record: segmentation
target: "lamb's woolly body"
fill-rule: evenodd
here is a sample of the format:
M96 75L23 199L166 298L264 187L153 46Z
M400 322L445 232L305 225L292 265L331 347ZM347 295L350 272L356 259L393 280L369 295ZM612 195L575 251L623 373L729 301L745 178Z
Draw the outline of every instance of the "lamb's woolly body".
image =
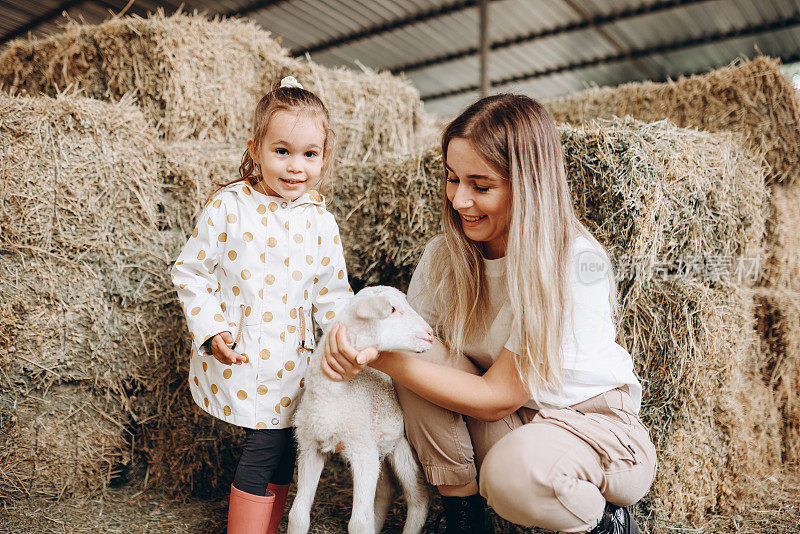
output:
M402 412L390 377L376 370L367 367L353 380L346 382L333 382L325 376L320 367L325 345L324 338L313 353L305 378L305 392L294 416L295 433L299 448L298 495L289 516L289 534L308 531L310 508L325 458L341 444L342 453L351 465L354 473L354 503L349 532L374 532L380 529L391 495L388 477L379 476L380 466L387 459L403 488L409 510L404 533L419 532L424 524L427 507L427 493L420 479L420 471L410 447L405 438ZM410 307L401 293L393 288L367 288L355 296L351 304L340 316L341 322L348 326L348 337L353 347L359 350L372 344L383 350L427 350L431 343L419 337L420 332L431 336L429 327ZM377 297L386 306L391 298L392 314L399 317L368 320L358 317L356 307L367 299Z
M381 460L396 446L397 442L403 435L403 418L391 380L382 373L372 369L364 369L355 383L335 383L324 377L320 368L320 357L324 349L320 348L315 352L306 375L306 391L295 416L297 439L310 443L316 442L320 451L326 453L333 452L339 442L351 447L361 448L369 442L377 443ZM370 429L369 435L362 431L366 428Z

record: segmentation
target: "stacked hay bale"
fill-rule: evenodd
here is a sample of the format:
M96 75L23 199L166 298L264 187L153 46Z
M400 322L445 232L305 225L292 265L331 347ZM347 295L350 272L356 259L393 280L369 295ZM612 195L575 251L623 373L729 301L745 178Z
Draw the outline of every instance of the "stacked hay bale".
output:
M784 460L800 462L800 322L795 319L800 303L800 163L800 94L782 74L778 60L764 57L707 73L664 83L632 83L613 88L592 89L546 103L556 121L579 124L589 119L628 116L647 121L667 119L679 125L713 132L730 131L755 153L765 155L769 170L765 178L771 194L762 277L756 290L758 324L766 356L762 365L764 373L774 385L787 424L784 445Z
M329 69L290 57L287 51L254 23L240 19L216 19L212 21L203 16L178 13L168 17L158 14L145 19L135 17L112 19L98 25L69 24L62 33L43 39L13 41L0 56L0 86L18 94L54 94L68 86L79 86L92 98L115 101L131 93L146 116L157 128L162 137L170 141L205 140L217 142L234 142L241 147L250 134L252 112L258 99L281 77L292 74L323 99L329 107L342 155L351 161L367 161L391 154L407 153L415 147L420 134L427 132L432 122L422 113L418 93L406 82L389 74L367 71L358 73L343 69Z
M175 229L184 239L192 232L199 209L218 184L226 183L238 177L238 172L244 149L237 145L208 143L192 141L173 143L165 143L160 146L161 176L169 201L169 212L165 214L170 228Z
M34 493L51 496L96 490L134 475L140 459L146 466L145 478L157 485L169 479L176 491L212 491L225 485L224 476L234 468L242 438L234 426L217 423L194 406L186 389L185 362L189 347L182 314L174 296L167 271L185 237L182 230L169 225L179 207L169 186L169 162L156 152L157 134L129 98L119 103L105 103L81 97L0 97L0 139L3 146L0 263L4 300L0 307L0 366L4 383L0 399L0 418L6 426L0 463L0 496L18 496Z
M591 229L621 263L618 273L629 272L621 284L621 328L623 340L633 356L646 389L643 413L660 453L660 473L645 507L650 514L676 521L700 522L707 513L739 507L748 490L747 477L769 474L780 462L780 420L768 386L762 381L751 284L737 260L759 256L762 246L766 200L762 162L743 151L731 136L678 129L668 123L641 124L635 129L622 120L611 131L603 131L598 122L565 132L569 175L577 209ZM647 152L649 162L637 156Z
M258 96L257 92L266 79L279 77L290 71L293 62L274 40L261 38L260 31L254 24L238 20L228 20L221 24L209 25L204 17L178 14L170 17L161 15L150 18L115 18L96 26L69 23L62 32L43 39L11 42L0 59L1 83L9 90L21 94L53 94L69 86L80 86L88 97L104 100L118 100L127 94L134 94L137 104L165 137L174 140L198 139L227 140L241 137L249 108Z
M126 479L135 452L129 415L122 410L116 394L103 389L78 383L54 384L46 390L27 390L11 389L0 396L0 499L16 499L33 495L59 498L78 492L82 493L101 489Z
M438 179L443 168L440 148L432 147L414 155L391 159L371 165L347 165L339 167L337 178L329 189L332 199L329 209L335 214L342 238L351 285L355 291L366 285L387 284L406 289L415 266L428 240L438 232L441 197L441 183Z
M429 133L433 122L422 113L418 94L407 82L384 73L330 69L289 57L288 52L253 23L238 19L208 19L197 14L154 15L146 19L134 17L109 20L96 26L70 23L62 33L42 39L11 42L0 56L0 86L14 95L43 93L53 95L70 86L95 99L137 105L152 129L148 148L139 154L153 166L157 190L143 196L143 201L158 200L154 217L140 217L149 224L155 221L160 241L151 245L151 252L162 262L156 267L137 259L124 264L111 257L107 267L92 265L99 277L94 283L97 302L70 301L62 305L61 325L69 332L75 320L90 324L79 312L83 307L96 317L116 316L115 303L105 304L104 295L113 289L115 267L141 266L163 276L193 227L197 210L217 183L235 179L256 102L276 80L291 73L327 103L336 135L340 161L363 162L413 150ZM112 377L122 376L122 384L114 392L123 391L138 450L144 452L147 483L174 493L207 493L226 489L241 446L241 435L236 428L216 421L195 407L186 390L185 361L188 351L185 328L168 279L151 292L162 304L152 316L170 327L160 353L145 364L135 364L119 344L119 331L95 325L96 337L118 356L99 366L85 343L81 368L87 375L107 372ZM10 310L4 337L20 326ZM143 339L152 336L153 327L141 329ZM72 170L62 173L64 181L72 181ZM64 281L80 281L79 276L64 276Z
M706 513L731 508L746 494L745 474L759 475L771 471L780 460L779 414L760 375L752 290L736 280L736 265L726 265L719 260L759 255L762 247L766 199L762 161L745 152L731 135L702 133L678 128L666 122L651 124L617 120L563 128L562 134L572 194L578 214L618 262L621 304L620 339L632 353L646 392L643 414L660 451L660 471L653 490L642 506L643 513L662 519L700 521ZM442 174L441 155L434 147L415 156L374 165L343 167L334 188L336 213L348 254L348 266L355 283L391 282L404 288L426 242L439 231Z
M762 284L757 290L757 313L759 328L767 357L764 366L764 373L773 385L781 404L783 415L786 421L784 444L784 458L787 462L800 463L800 168L798 168L796 182L789 184L771 186L771 212L768 221L768 250Z
M742 137L745 144L755 151L764 154L771 169L767 179L767 183L796 183L800 166L800 139L797 134L800 99L797 91L781 73L779 60L765 57L755 59L705 73L664 83L647 82L626 84L616 87L594 88L544 103L556 122L579 124L592 119L629 116L649 122L667 119L678 125L713 132L726 131Z
M0 274L4 296L0 309L0 364L2 385L0 407L6 428L0 465L0 496L39 493L53 495L101 488L125 474L135 452L132 438L132 394L142 378L163 367L163 358L177 342L173 334L175 323L162 315L167 260L159 227L160 186L153 147L156 137L141 113L128 99L113 105L73 96L23 98L0 95L0 143L2 147L0 221Z

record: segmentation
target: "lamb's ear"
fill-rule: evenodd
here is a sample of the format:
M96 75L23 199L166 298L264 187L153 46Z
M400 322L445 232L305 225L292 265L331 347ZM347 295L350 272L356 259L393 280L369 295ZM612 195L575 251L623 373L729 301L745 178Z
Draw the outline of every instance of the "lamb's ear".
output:
M367 320L376 319L384 319L390 315L392 310L392 305L389 299L384 296L377 296L363 299L356 303L355 314L358 318Z

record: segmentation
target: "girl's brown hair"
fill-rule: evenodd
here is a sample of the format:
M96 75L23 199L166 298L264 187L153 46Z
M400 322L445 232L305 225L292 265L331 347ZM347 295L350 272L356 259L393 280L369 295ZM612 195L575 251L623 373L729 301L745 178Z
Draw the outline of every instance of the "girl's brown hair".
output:
M279 111L283 111L308 114L320 120L325 133L325 143L323 149L323 163L321 175L321 182L333 173L333 154L335 150L336 140L335 134L332 129L329 112L319 97L312 92L298 87L280 87L281 82L277 81L273 85L271 90L260 99L255 108L251 132L253 141L252 145L245 149L239 169L240 177L229 182L220 184L209 197L209 201L221 189L237 182L246 181L249 185L254 186L262 179L260 168L253 158L253 154L259 152L267 132L269 122L274 114Z
M446 127L442 139L442 152L446 163L448 146L455 137L470 140L478 154L510 183L512 195L506 254L506 281L509 299L515 321L511 331L521 342L520 354L515 355L517 369L521 379L534 392L552 388L559 389L561 384L560 351L563 333L564 311L571 303L569 280L570 249L576 234L582 234L603 251L600 245L577 218L573 210L559 133L553 120L539 103L525 95L501 94L481 99L469 107ZM459 215L447 198L443 179L441 216L444 238L434 252L432 289L436 296L435 301L448 303L441 332L453 352L461 352L466 338L478 334L488 318L483 243L468 240L462 228Z

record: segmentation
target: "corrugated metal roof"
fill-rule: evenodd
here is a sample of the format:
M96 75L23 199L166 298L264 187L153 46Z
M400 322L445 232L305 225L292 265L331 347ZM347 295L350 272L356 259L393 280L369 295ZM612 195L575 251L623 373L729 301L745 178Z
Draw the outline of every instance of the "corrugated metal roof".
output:
M659 81L722 66L741 56L753 57L758 51L790 61L800 60L800 0L492 0L489 4L489 36L493 44L488 68L494 91L522 91L540 99L565 94L593 85L604 85L648 79ZM455 113L478 97L480 61L479 54L479 0L389 0L378 2L357 0L189 0L182 2L186 11L198 10L214 14L244 13L282 40L282 44L298 55L310 50L313 61L329 66L362 64L375 69L401 70L420 92L429 111L444 116ZM126 0L43 1L33 2L13 0L0 3L0 40L23 30L41 34L57 31L61 11L66 10L70 17L96 23L126 5ZM178 8L178 2L136 1L130 11L141 15L161 7L169 14Z

